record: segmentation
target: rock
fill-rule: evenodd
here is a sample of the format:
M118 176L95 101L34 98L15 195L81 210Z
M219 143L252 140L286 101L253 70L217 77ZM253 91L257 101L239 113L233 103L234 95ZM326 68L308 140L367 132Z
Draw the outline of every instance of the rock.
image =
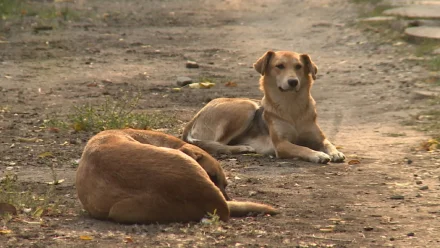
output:
M419 190L427 190L430 188L426 185L419 187Z
M198 66L197 62L193 61L187 61L186 64L186 68L199 68L199 64Z
M374 228L369 226L367 227L362 228L366 231L370 231L374 230Z
M396 19L396 17L392 16L375 16L373 17L372 17L360 19L361 22L378 22L391 21Z
M419 185L423 183L421 180L417 180L416 183L417 184Z
M177 82L176 82L178 86L182 87L192 83L194 81L191 78L187 77L177 77Z
M392 15L404 17L409 18L423 18L440 19L440 6L417 5L402 7L401 7L389 9L384 11L383 14L388 15Z
M408 236L412 236L410 237L415 236L415 233L413 232L411 232L406 235Z
M249 194L249 196L254 196L258 193L255 191L250 191Z
M439 94L435 92L430 91L414 90L413 93L413 98L416 99L424 99L435 98L439 96Z
M405 29L405 34L409 36L412 36L418 38L436 39L440 39L440 27L432 27L426 26L423 26L419 27L410 27Z

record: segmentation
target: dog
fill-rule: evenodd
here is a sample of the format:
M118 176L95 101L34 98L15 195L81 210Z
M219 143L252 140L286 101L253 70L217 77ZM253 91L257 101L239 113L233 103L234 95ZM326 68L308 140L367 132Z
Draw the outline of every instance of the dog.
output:
M76 186L78 197L85 210L94 218L129 224L137 223L142 224L199 221L208 213L217 214L222 221L228 221L230 217L239 217L254 214L277 214L276 210L272 206L250 202L231 201L226 192L227 180L219 162L199 147L189 144L175 137L159 132L142 130L125 129L121 130L108 130L100 132L89 140L83 151L76 174Z
M198 146L212 154L230 154L256 152L256 153L274 155L278 158L298 158L306 161L325 164L329 162L343 162L345 158L344 154L336 149L334 145L326 138L317 123L317 114L314 100L311 94L311 88L316 76L318 69L308 54L300 54L288 51L267 51L263 56L259 58L253 66L256 71L261 74L260 83L260 90L265 94L261 101L243 98L222 98L214 99L201 109L185 127L182 136L183 140Z

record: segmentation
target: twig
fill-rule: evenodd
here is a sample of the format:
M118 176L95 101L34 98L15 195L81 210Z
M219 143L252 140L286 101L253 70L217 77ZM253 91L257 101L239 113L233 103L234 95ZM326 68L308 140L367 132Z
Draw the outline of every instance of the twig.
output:
M336 239L332 238L318 237L313 235L311 236L306 235L308 236L304 236L302 237L310 238L319 239L333 241L346 242L350 242L350 243L354 242L354 240L350 240Z

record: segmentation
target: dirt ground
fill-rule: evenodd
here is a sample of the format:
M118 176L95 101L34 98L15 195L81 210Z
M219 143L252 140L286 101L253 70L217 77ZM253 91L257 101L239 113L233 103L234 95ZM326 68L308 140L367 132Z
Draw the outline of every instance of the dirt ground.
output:
M343 0L270 0L224 0L214 1L192 0L143 1L87 0L70 5L81 17L68 21L60 20L55 30L33 32L34 23L26 19L3 21L0 41L0 177L12 172L17 174L20 184L33 192L44 193L53 177L48 165L52 163L58 179L66 179L57 186L55 194L61 211L45 214L37 221L23 213L2 225L11 233L0 234L0 247L317 247L440 247L440 153L421 151L417 149L428 136L400 123L423 108L424 101L416 100L410 95L416 82L428 74L420 65L404 61L410 56L401 47L388 42L381 42L381 34L364 33L357 25L357 6ZM67 116L75 105L101 102L107 97L117 97L121 90L143 92L137 111L146 112L155 110L175 114L180 129L208 100L218 97L263 97L258 88L258 74L251 66L267 49L296 51L309 54L320 70L312 92L318 107L319 124L327 135L347 156L347 163L320 165L300 161L251 156L223 156L219 158L230 181L229 195L238 200L250 200L275 205L282 213L278 215L231 219L228 223L208 224L197 223L162 225L122 225L92 219L82 212L74 187L75 164L92 133L67 131L55 132L40 128L44 120L53 116ZM184 88L177 92L173 91L177 76L188 76L194 79L209 78L218 84L209 90ZM186 69L186 60L195 60L201 67L196 69ZM226 87L223 82L235 81L238 87ZM50 151L54 157L47 159L38 156ZM358 164L348 164L352 160L359 160ZM178 136L178 131L165 130Z

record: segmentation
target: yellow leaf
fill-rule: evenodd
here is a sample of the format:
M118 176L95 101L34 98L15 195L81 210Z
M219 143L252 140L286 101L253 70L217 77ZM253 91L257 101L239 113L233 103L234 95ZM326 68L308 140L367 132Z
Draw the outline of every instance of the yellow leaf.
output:
M172 88L172 91L175 92L180 92L181 90L181 88Z
M10 230L0 230L0 234L9 234L13 232Z
M39 158L54 157L52 153L50 152L44 152L38 155Z
M36 217L40 217L42 216L44 212L44 208L43 207L39 207L33 212L32 216Z
M86 235L84 235L80 236L80 239L83 240L92 240L94 239L90 236Z

